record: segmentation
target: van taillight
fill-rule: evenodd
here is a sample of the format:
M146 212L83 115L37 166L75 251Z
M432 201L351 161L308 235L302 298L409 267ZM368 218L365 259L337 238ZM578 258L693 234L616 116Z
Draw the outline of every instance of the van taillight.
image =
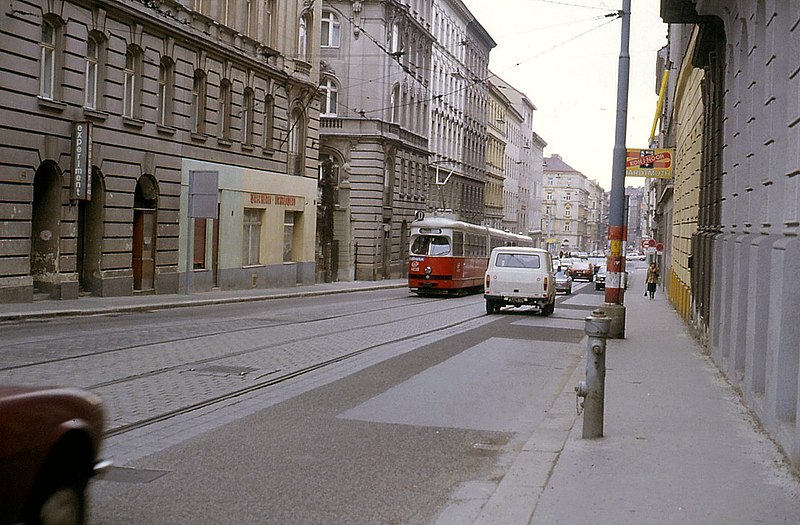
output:
M490 275L487 274L485 278L485 288L489 290L491 278Z
M548 288L548 277L545 277L544 280L544 291L546 292Z

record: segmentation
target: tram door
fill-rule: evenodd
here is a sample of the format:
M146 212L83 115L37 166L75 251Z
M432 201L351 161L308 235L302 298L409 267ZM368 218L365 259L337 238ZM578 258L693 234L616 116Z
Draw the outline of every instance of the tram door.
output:
M154 239L155 211L147 209L135 209L134 213L133 236L133 266L134 290L152 290L154 286L155 260Z

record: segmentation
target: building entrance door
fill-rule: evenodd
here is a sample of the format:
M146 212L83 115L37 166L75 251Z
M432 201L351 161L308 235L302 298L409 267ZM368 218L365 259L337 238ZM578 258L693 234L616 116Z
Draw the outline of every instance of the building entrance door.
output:
M154 290L155 258L155 251L154 246L155 242L155 210L139 209L134 209L133 236L133 268L134 290Z

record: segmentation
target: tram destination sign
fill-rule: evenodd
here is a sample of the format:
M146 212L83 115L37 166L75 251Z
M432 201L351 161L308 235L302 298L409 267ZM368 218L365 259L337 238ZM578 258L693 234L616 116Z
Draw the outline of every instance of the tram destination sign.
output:
M74 122L73 126L71 150L71 167L70 200L91 200L91 177L92 155L92 126L91 122Z

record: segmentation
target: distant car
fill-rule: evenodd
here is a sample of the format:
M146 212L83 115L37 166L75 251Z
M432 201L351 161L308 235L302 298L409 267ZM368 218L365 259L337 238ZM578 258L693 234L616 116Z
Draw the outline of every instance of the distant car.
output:
M584 279L591 282L593 280L594 272L592 265L587 261L575 261L569 269L568 273L573 280Z
M562 270L555 274L555 288L557 293L562 292L569 296L572 292L572 285L573 281L571 277L566 272Z
M111 463L99 459L104 423L104 409L99 397L89 392L73 388L0 386L0 525L20 523L44 525L85 523L86 489L90 478L104 471Z
M595 275L595 290L604 290L606 281L607 272L607 268L603 266L600 266L597 271Z

